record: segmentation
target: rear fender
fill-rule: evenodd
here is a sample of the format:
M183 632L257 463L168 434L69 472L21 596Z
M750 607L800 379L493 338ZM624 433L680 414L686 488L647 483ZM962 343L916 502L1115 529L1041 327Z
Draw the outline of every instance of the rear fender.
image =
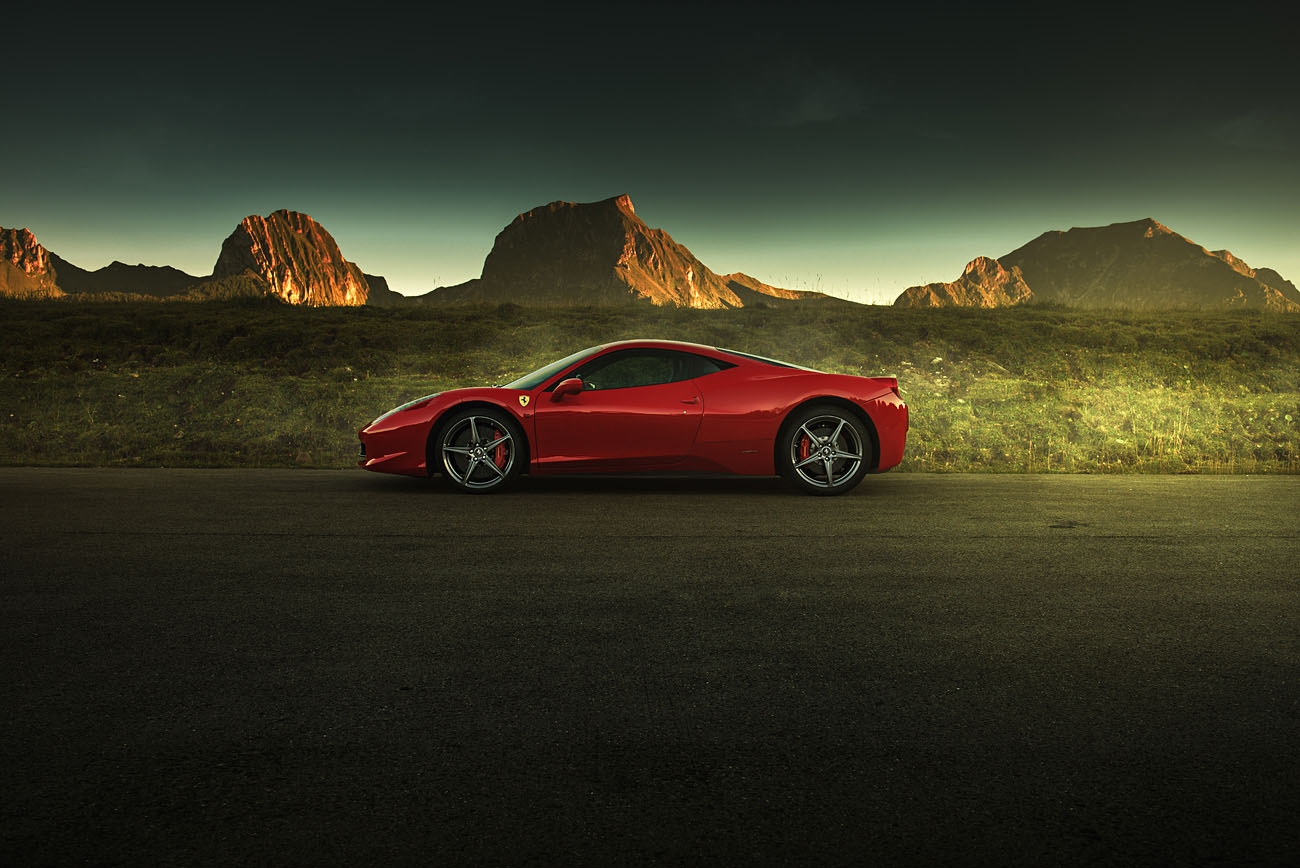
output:
M862 423L870 439L871 451L869 469L874 470L879 466L880 450L879 436L875 425L870 416L862 406L839 396L821 396L807 399L790 408L782 422L773 445L773 456L774 466L780 467L778 451L795 416L807 408L818 405L829 405L849 412Z

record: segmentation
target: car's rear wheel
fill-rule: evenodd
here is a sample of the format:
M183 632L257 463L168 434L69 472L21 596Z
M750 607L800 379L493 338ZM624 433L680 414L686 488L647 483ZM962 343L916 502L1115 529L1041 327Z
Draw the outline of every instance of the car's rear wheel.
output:
M805 492L818 495L837 495L845 493L857 486L867 472L872 453L870 435L860 420L850 411L831 405L820 405L801 411L784 426L777 448L777 462L780 473Z
M518 476L527 460L527 450L516 424L500 411L476 408L458 412L442 426L437 437L436 449L443 476L455 487L470 493L491 493L505 488Z

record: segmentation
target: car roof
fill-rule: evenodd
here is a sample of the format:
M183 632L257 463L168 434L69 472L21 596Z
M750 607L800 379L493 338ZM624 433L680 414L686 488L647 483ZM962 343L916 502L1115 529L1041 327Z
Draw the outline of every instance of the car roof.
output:
M703 351L710 354L714 354L718 352L717 348L689 342L654 339L632 339L602 344L602 349L650 348L673 349L688 351Z
M688 342L656 339L636 339L608 343L600 346L600 352L611 350L635 348L648 348L671 349L697 353L734 364L764 365L769 363L795 371L822 373L797 364L717 347Z

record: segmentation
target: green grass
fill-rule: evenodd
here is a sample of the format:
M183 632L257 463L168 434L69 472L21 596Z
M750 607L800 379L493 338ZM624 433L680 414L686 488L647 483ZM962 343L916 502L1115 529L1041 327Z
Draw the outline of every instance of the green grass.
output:
M659 337L726 346L837 372L898 376L913 417L904 470L1055 472L1300 472L1300 316L1251 312L1083 312L1051 307L913 310L828 303L726 311L631 308L524 309L514 305L433 309L312 309L248 300L197 304L0 302L0 464L144 466L352 466L356 431L380 412L410 398L447 388L501 382L582 347L627 337Z

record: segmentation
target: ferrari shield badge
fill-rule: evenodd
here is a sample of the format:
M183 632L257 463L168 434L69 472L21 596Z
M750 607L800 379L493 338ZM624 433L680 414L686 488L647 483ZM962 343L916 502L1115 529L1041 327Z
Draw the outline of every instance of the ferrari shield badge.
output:
M521 406L521 407L525 407L529 404L530 400L530 396L526 395L521 395L517 398Z

